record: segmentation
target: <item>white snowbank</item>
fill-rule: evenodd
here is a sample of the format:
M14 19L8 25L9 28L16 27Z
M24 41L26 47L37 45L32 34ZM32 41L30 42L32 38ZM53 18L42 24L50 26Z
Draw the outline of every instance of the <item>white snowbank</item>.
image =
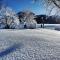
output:
M6 55L2 57L0 55L0 60L10 60L8 59L13 60L19 60L17 59L21 60L25 59L23 60L60 60L60 32L58 31L46 29L24 29L26 30L22 29L24 30L0 30L0 52L5 50L7 48L11 46L16 43L20 44L19 48L18 48L14 51L10 53L9 53Z

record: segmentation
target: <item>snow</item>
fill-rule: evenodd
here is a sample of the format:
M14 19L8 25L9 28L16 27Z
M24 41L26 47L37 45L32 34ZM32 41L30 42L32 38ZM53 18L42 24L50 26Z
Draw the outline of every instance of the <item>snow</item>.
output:
M10 30L6 29L8 30L3 29L5 30L1 29L0 32L0 60L60 60L60 31L51 30L47 29L28 29L16 30L14 29L15 30L8 29ZM19 48L17 48L14 50L12 51L14 52L11 51L7 54L5 50L12 46L14 46L14 44L17 45L17 43ZM4 51L5 54L4 55L3 53L1 57L1 52Z
M60 30L60 24L44 24L44 28L47 29L56 30ZM37 26L37 28L41 28L41 24L37 24L36 28Z

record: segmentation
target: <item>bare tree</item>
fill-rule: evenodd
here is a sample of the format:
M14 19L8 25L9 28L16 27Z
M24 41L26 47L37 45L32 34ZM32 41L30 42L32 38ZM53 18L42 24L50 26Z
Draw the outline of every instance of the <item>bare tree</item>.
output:
M60 9L60 0L33 0L34 2L35 3L39 1L41 5L42 3L45 7L48 14L49 15L50 15L52 11L56 8L57 8L56 12L54 13L56 14L58 10L59 13Z
M48 1L53 3L53 4L59 8L60 8L60 0L48 0Z
M59 8L60 8L60 0L33 0L34 2L41 1L40 3L43 2L47 4L51 4L52 3Z

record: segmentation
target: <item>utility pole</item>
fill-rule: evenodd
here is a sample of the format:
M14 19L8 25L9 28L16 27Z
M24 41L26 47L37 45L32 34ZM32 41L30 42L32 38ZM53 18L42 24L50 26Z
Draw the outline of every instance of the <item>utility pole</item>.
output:
M42 17L41 16L42 22L43 27L42 25L43 29L44 27L44 18Z

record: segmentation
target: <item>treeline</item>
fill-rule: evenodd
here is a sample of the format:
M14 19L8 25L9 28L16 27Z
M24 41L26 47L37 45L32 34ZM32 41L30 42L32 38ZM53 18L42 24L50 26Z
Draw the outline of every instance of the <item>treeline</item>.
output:
M60 16L56 15L58 16L54 15L49 16L47 15L36 15L32 12L31 11L31 16L33 13L34 16L34 20L39 24L43 23L48 24L60 24ZM18 12L18 16L21 21L21 18L25 17L24 16L24 12ZM29 18L29 17L28 16L28 18ZM31 18L30 17L30 19L31 19Z
M40 23L51 24L60 24L60 16L56 16L54 15L50 16L44 15L36 15L35 19L39 25Z
M2 6L0 10L0 29L25 29L23 28L27 29L25 28L30 29L36 28L36 21L34 20L35 14L30 11L26 11L18 12L16 15L16 12L11 9L12 8Z
M54 16L56 15L52 16L42 15L37 15L30 11L22 11L17 13L11 9L12 8L2 6L0 10L0 29L20 29L24 28L22 29L26 28L31 29L36 28L36 24L38 23L39 24L43 24L44 26L45 22L47 24L60 24L60 16Z

